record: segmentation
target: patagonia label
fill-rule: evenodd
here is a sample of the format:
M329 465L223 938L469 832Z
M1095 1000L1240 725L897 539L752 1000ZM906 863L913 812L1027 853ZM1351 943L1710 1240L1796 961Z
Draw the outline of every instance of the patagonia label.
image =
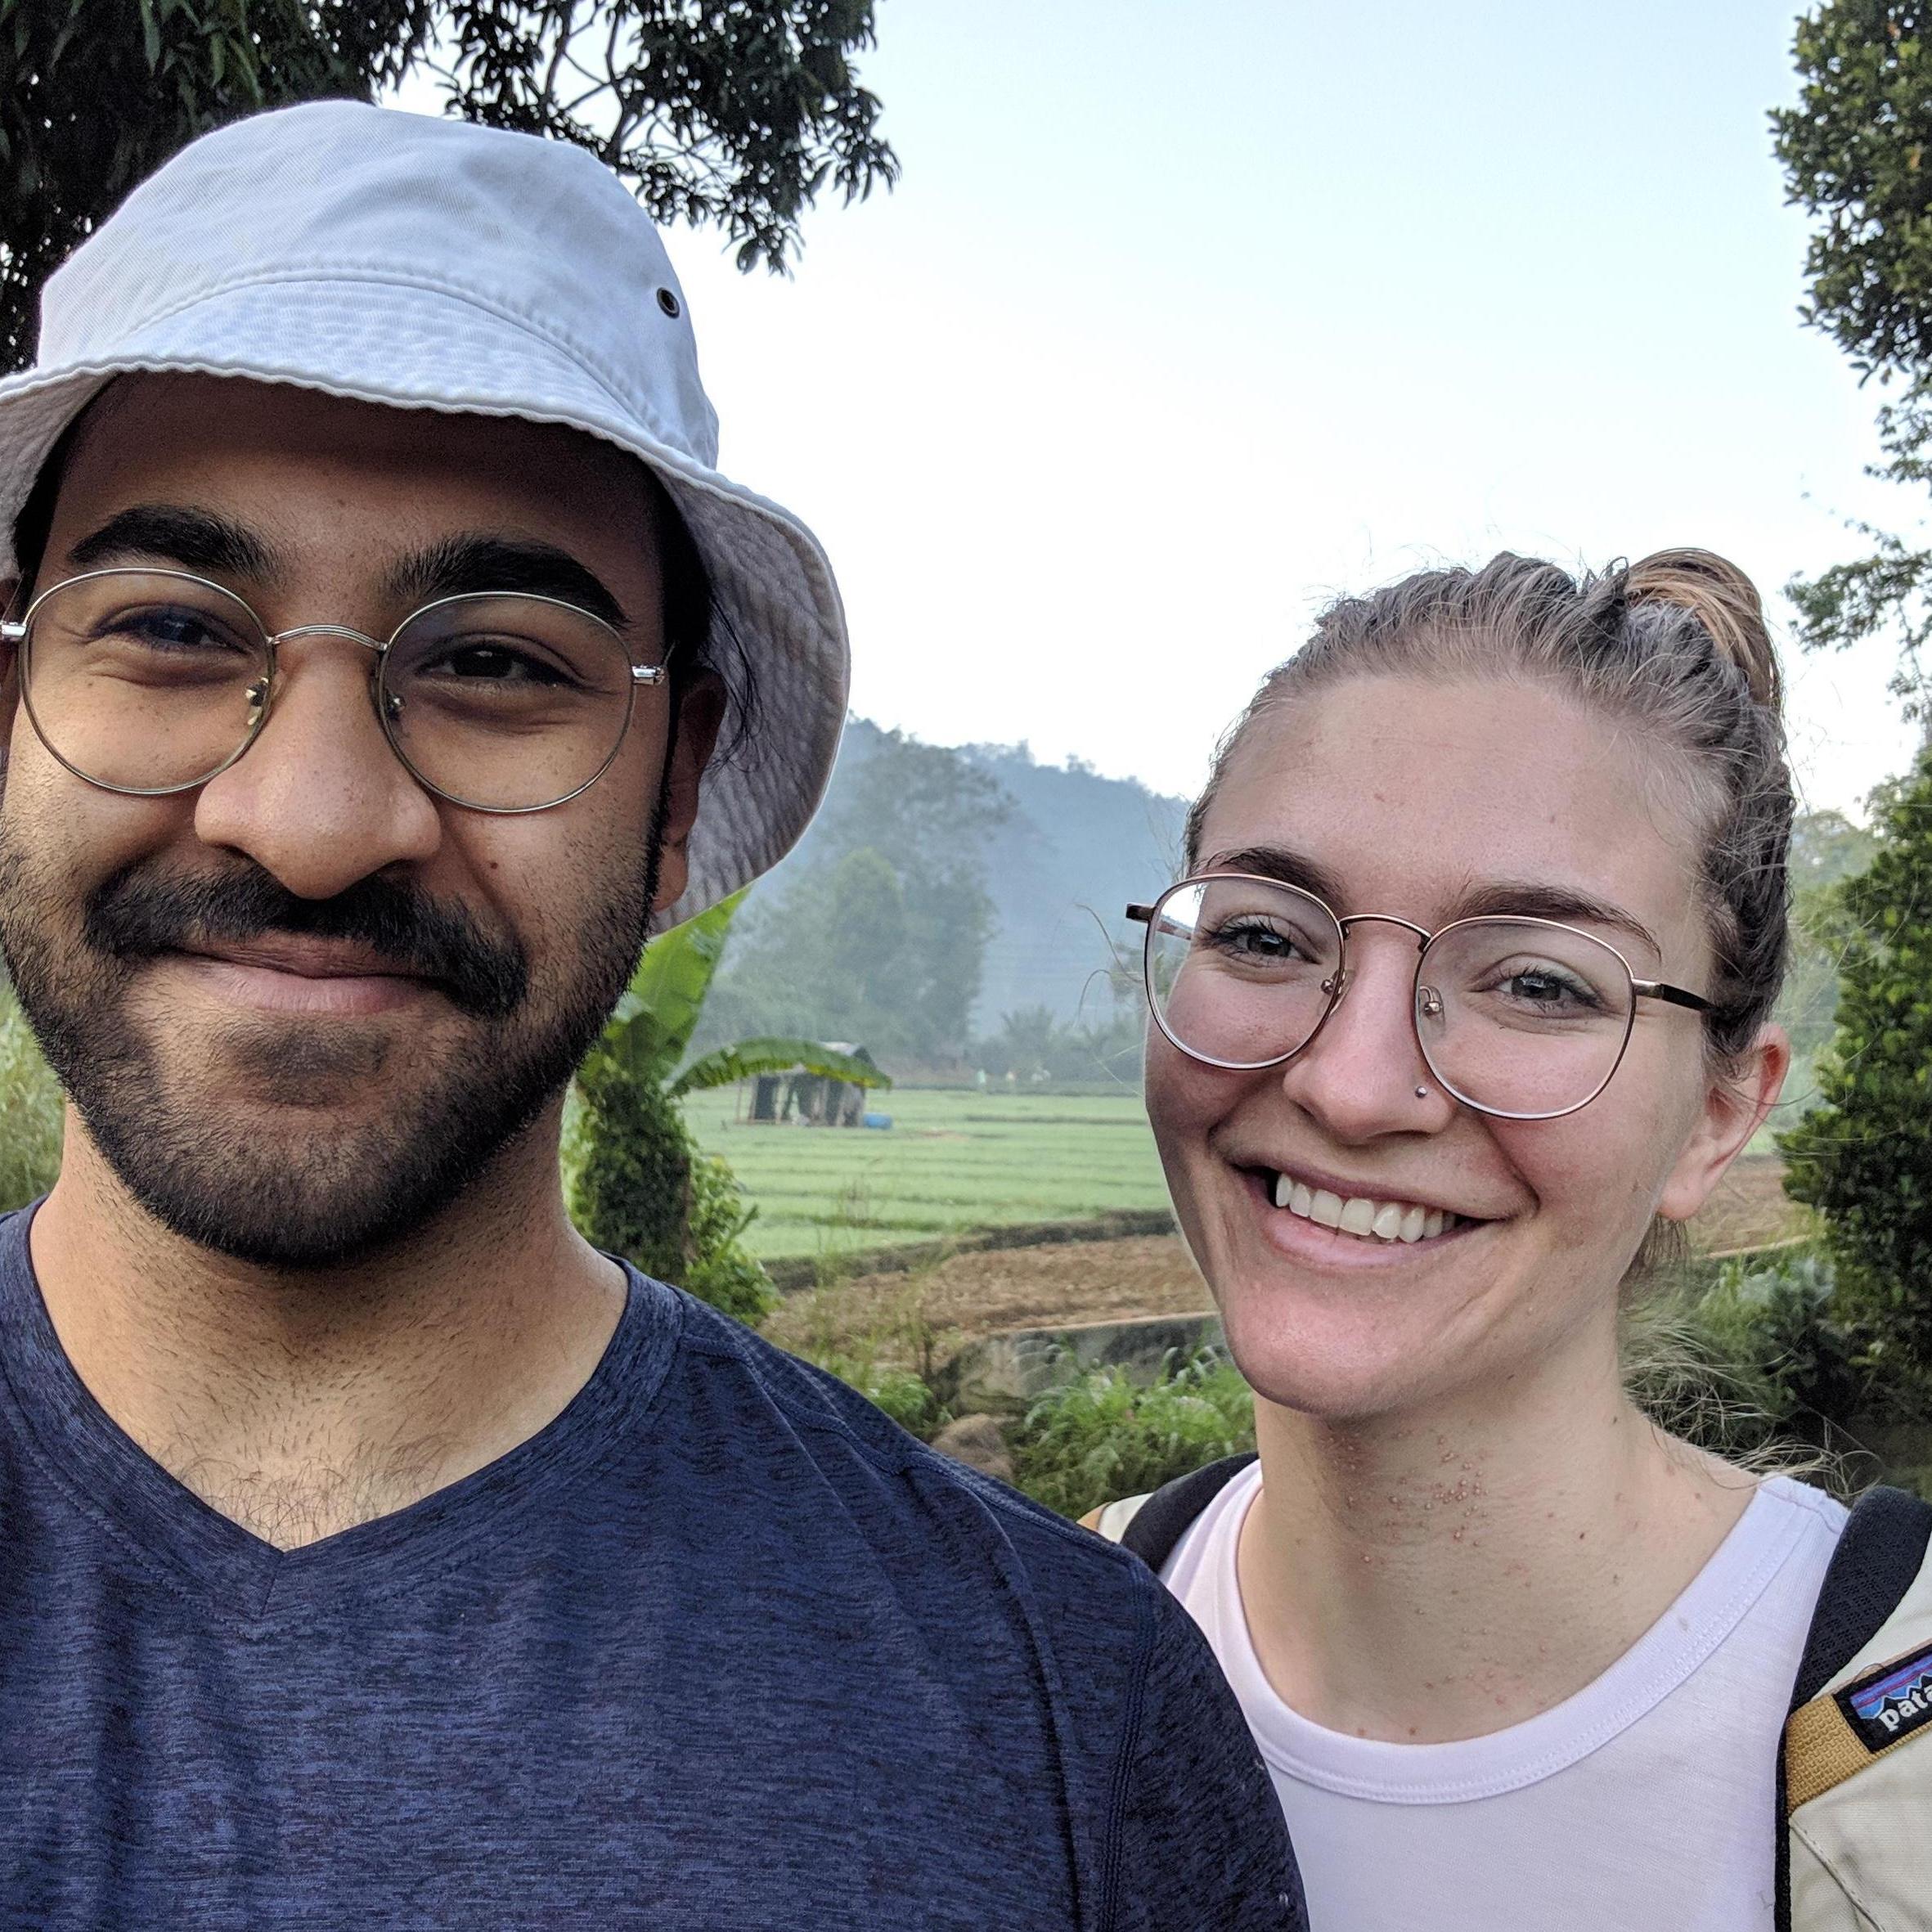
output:
M1932 1720L1932 1644L1907 1656L1880 1666L1837 1692L1835 1698L1855 1735L1874 1755L1909 1736Z

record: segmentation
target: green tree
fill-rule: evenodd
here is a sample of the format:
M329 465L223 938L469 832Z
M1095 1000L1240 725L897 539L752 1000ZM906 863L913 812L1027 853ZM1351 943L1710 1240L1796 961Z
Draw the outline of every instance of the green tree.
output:
M874 42L872 0L0 0L0 371L29 360L36 291L52 267L143 177L199 133L262 109L322 97L375 98L409 72L433 78L449 111L482 123L569 141L590 149L620 173L657 219L718 223L739 243L739 265L782 267L798 243L800 214L829 184L850 200L896 179L898 162L876 130L880 103L859 83L851 56Z
M1816 1094L1816 1065L1831 1040L1838 1004L1840 968L1851 927L1843 907L1840 887L1868 864L1878 844L1872 834L1839 812L1828 811L1798 813L1793 825L1790 857L1792 905L1789 967L1776 1014L1793 1042L1793 1072L1785 1095L1793 1110L1808 1105Z
M1877 415L1885 459L1871 474L1913 487L1932 486L1932 47L1925 0L1825 0L1797 25L1793 56L1802 85L1797 105L1772 115L1775 151L1786 168L1789 198L1819 219L1808 249L1806 319L1835 339L1864 376L1899 389ZM1861 523L1871 553L1788 586L1805 649L1837 649L1889 629L1897 634L1901 654L1894 687L1916 715L1926 713L1926 680L1921 654L1932 632L1932 549Z
M964 1053L995 914L986 887L985 839L1013 810L1004 786L955 752L856 721L847 743L863 754L848 756L801 863L753 903L733 966L720 986L706 1037L744 1030L799 1031L861 1041L876 1051L935 1063Z
M1883 1316L1885 1332L1920 1371L1932 1369L1932 754L1907 779L1883 789L1873 820L1878 850L1868 867L1840 887L1845 924L1842 982L1834 1040L1819 1069L1820 1104L1782 1139L1790 1193L1822 1212L1843 1293Z
M826 860L796 877L776 899L756 909L739 964L718 986L705 1037L742 1029L843 1040L892 1055L913 1050L902 1003L907 974L905 898L897 873L882 855L866 847Z

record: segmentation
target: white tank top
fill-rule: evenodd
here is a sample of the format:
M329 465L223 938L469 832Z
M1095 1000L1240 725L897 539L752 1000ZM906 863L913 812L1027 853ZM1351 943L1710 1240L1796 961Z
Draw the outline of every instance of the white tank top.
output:
M1234 1561L1241 1522L1261 1482L1257 1464L1227 1485L1180 1541L1162 1575L1206 1632L1238 1696L1274 1781L1301 1866L1312 1925L1339 1932L1768 1932L1772 1924L1776 1761L1780 1734L1813 1606L1847 1512L1822 1493L1783 1477L1765 1481L1724 1542L1659 1621L1602 1676L1557 1707L1502 1732L1459 1742L1412 1745L1364 1740L1319 1728L1288 1707L1266 1682L1250 1639Z

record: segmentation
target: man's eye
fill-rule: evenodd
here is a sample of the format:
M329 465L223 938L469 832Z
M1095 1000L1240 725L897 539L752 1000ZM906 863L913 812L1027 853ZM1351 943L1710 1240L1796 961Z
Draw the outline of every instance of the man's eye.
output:
M559 684L567 681L558 668L529 654L503 644L480 641L454 645L444 652L438 663L425 667L431 672L465 681Z
M217 628L193 610L162 609L126 613L105 627L104 636L123 638L151 651L182 653L243 649L228 632Z

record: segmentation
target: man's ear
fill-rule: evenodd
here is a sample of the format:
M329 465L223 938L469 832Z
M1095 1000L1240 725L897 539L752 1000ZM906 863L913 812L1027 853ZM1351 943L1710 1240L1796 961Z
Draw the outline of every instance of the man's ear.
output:
M726 696L722 683L713 672L699 673L678 694L665 775L657 888L652 910L658 912L675 902L684 893L689 879L688 842L699 810L701 782L724 720Z
M1666 1182L1657 1211L1667 1220L1687 1221L1704 1206L1731 1162L1745 1149L1779 1098L1792 1058L1789 1038L1782 1027L1766 1025L1737 1069L1714 1073L1707 1087L1701 1112Z

